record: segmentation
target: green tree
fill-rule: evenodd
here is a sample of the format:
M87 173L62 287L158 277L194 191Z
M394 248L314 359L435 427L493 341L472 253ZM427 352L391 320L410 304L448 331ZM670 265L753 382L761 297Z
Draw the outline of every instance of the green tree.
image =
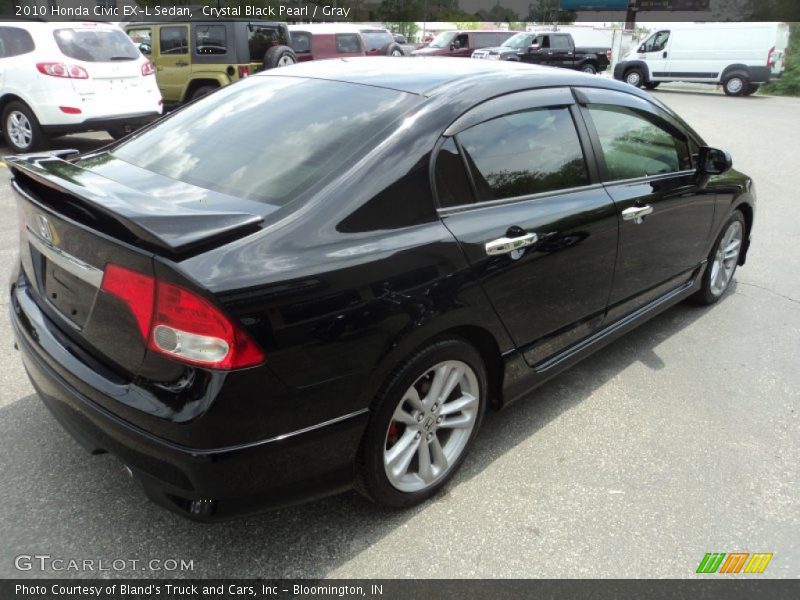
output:
M762 87L762 91L767 94L784 95L791 95L795 96L800 95L800 23L790 23L790 35L789 42L784 59L784 70L780 79L770 82Z

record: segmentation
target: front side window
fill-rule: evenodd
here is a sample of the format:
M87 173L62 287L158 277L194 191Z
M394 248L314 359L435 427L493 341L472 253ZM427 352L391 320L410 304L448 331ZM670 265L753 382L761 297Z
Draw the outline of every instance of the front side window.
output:
M226 25L196 25L194 30L195 34L195 52L199 55L212 55L227 54L228 50L227 45Z
M12 57L31 52L35 49L35 44L29 32L23 29L14 27L0 27L0 58Z
M361 35L363 36L366 46L366 51L372 51L381 49L394 42L394 38L391 33L385 30L361 30Z
M642 44L642 52L653 52L662 51L666 46L670 33L669 31L659 31L651 36Z
M165 55L177 55L188 54L187 27L162 27L160 31L160 54Z
M430 42L429 47L436 48L448 48L452 44L455 39L457 32L451 31L446 31L439 34Z
M655 117L625 107L613 105L591 104L588 108L599 138L606 165L608 180L628 179L687 170L692 168L692 160L685 136L665 123L657 123Z
M473 177L479 201L495 200L570 188L588 184L589 178L585 160L575 127L568 108L542 108L510 114L487 121L460 133L457 137L465 152Z
M67 57L88 62L100 62L134 60L140 57L139 50L122 30L115 28L91 27L82 28L70 27L55 30L53 34L60 51Z

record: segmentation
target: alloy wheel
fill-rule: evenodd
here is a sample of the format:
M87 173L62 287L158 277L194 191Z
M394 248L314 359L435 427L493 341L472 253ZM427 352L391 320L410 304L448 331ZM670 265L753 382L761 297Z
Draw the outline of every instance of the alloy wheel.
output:
M33 138L33 133L31 124L27 116L21 112L15 110L9 113L6 124L8 136L18 148L26 148L31 145Z
M403 52L402 51L398 49L394 49L391 53L391 57L392 56L396 57L403 56Z
M710 282L710 291L715 296L719 296L727 289L737 265L742 243L743 230L740 221L732 221L720 241L711 267Z
M403 395L394 412L385 436L383 459L386 476L393 487L404 492L418 492L433 485L442 478L457 461L466 447L478 416L480 387L475 372L466 363L456 360L448 360L434 365L418 378Z
M277 65L279 67L289 66L295 64L296 61L289 55L285 54L278 60Z

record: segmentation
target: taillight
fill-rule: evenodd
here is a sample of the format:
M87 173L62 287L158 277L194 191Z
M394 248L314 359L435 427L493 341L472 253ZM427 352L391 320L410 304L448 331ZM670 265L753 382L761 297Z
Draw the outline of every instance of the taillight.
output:
M76 107L62 106L58 107L63 113L68 114L81 114L81 109Z
M775 53L776 49L775 47L771 47L768 53L767 59L766 66L771 68L774 64L773 56Z
M247 78L250 74L250 69L249 65L242 65L238 66L238 75L240 79Z
M605 54L606 54L606 58L610 61L612 60L612 50L607 50Z
M36 67L39 72L45 75L62 78L85 79L89 78L88 72L82 66L53 62L45 62L43 63L37 63Z
M155 69L154 65L152 61L148 61L143 63L141 67L141 72L142 76L155 75Z
M180 286L110 263L106 268L101 289L115 296L127 304L137 323L148 348L189 364L221 369L235 369L257 365L264 361L265 355L252 341L247 334L215 306L200 296Z

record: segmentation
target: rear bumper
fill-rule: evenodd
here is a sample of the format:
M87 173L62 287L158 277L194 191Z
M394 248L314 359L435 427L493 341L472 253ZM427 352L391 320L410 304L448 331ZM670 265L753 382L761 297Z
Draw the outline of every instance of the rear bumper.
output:
M95 118L91 118L78 122L66 124L50 125L42 125L42 130L49 135L61 135L89 131L104 131L114 129L125 129L134 130L147 124L160 117L161 113L157 111L150 112L130 114L113 117Z
M11 286L11 320L25 368L36 391L50 411L68 432L92 454L110 452L129 467L149 498L162 506L196 520L217 520L312 499L351 488L353 478L353 462L368 416L366 409L318 425L256 442L216 449L196 449L165 440L122 419L87 397L48 364L47 349L59 343L48 328L53 326L43 314L26 314L14 293L26 293Z

